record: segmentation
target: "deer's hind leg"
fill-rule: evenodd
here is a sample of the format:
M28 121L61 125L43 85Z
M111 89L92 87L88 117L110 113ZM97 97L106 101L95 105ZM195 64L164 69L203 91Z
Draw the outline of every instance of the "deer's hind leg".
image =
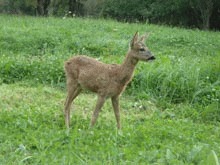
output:
M81 88L76 80L72 79L68 79L67 82L67 96L65 104L64 113L65 119L65 123L67 127L68 129L70 125L70 112L71 104L76 97L77 97L81 90Z
M119 105L119 96L116 96L111 98L112 102L112 104L114 111L116 119L117 124L117 128L120 129L121 128L120 121L120 113L119 108L120 110Z

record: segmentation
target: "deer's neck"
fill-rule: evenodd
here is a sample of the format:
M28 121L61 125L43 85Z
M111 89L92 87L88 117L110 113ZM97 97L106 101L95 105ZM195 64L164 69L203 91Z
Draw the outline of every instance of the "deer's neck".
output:
M122 67L127 68L131 69L129 70L134 70L136 65L138 62L139 61L132 56L132 52L130 51L129 51L126 56L126 59L125 57L123 64L122 62Z
M121 65L121 79L122 79L124 83L128 83L131 79L133 76L133 74L135 67L138 62L138 60L132 57L130 53L132 52L128 52L128 53L124 61Z

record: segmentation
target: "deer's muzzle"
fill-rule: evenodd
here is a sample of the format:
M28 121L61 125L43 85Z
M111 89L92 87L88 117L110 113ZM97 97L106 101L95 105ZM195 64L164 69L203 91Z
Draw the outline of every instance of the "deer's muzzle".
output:
M157 59L153 56L152 55L149 59L148 57L148 60L153 60Z

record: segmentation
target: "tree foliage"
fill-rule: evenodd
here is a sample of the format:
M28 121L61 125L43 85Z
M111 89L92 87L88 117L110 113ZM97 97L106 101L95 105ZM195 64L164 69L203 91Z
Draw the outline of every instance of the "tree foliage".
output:
M174 26L180 26L193 28L208 29L220 29L220 0L165 0L167 1L159 0L137 0L133 1L127 0L0 0L0 12L3 13L24 14L33 15L48 16L46 15L61 16L67 15L70 16L87 16L104 17L116 19L121 21L136 22L136 21L143 22L147 22L159 24L166 24Z
M104 15L108 17L116 18L120 20L131 21L147 21L151 23L167 24L176 26L195 27L205 29L213 28L216 29L220 29L220 23L218 26L217 22L220 22L220 2L216 0L169 0L165 1L161 0L138 0L134 1L124 0L106 0L104 11Z

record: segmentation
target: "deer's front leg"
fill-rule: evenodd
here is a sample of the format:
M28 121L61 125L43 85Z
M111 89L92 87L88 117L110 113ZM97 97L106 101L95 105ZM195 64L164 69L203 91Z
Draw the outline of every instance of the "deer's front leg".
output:
M99 95L98 98L96 106L92 116L91 122L90 126L91 124L91 127L94 126L95 123L98 117L100 111L106 99L105 97Z
M117 123L117 126L119 130L121 127L120 123L120 119L119 104L119 96L116 96L111 98L112 102L112 104L114 111Z

